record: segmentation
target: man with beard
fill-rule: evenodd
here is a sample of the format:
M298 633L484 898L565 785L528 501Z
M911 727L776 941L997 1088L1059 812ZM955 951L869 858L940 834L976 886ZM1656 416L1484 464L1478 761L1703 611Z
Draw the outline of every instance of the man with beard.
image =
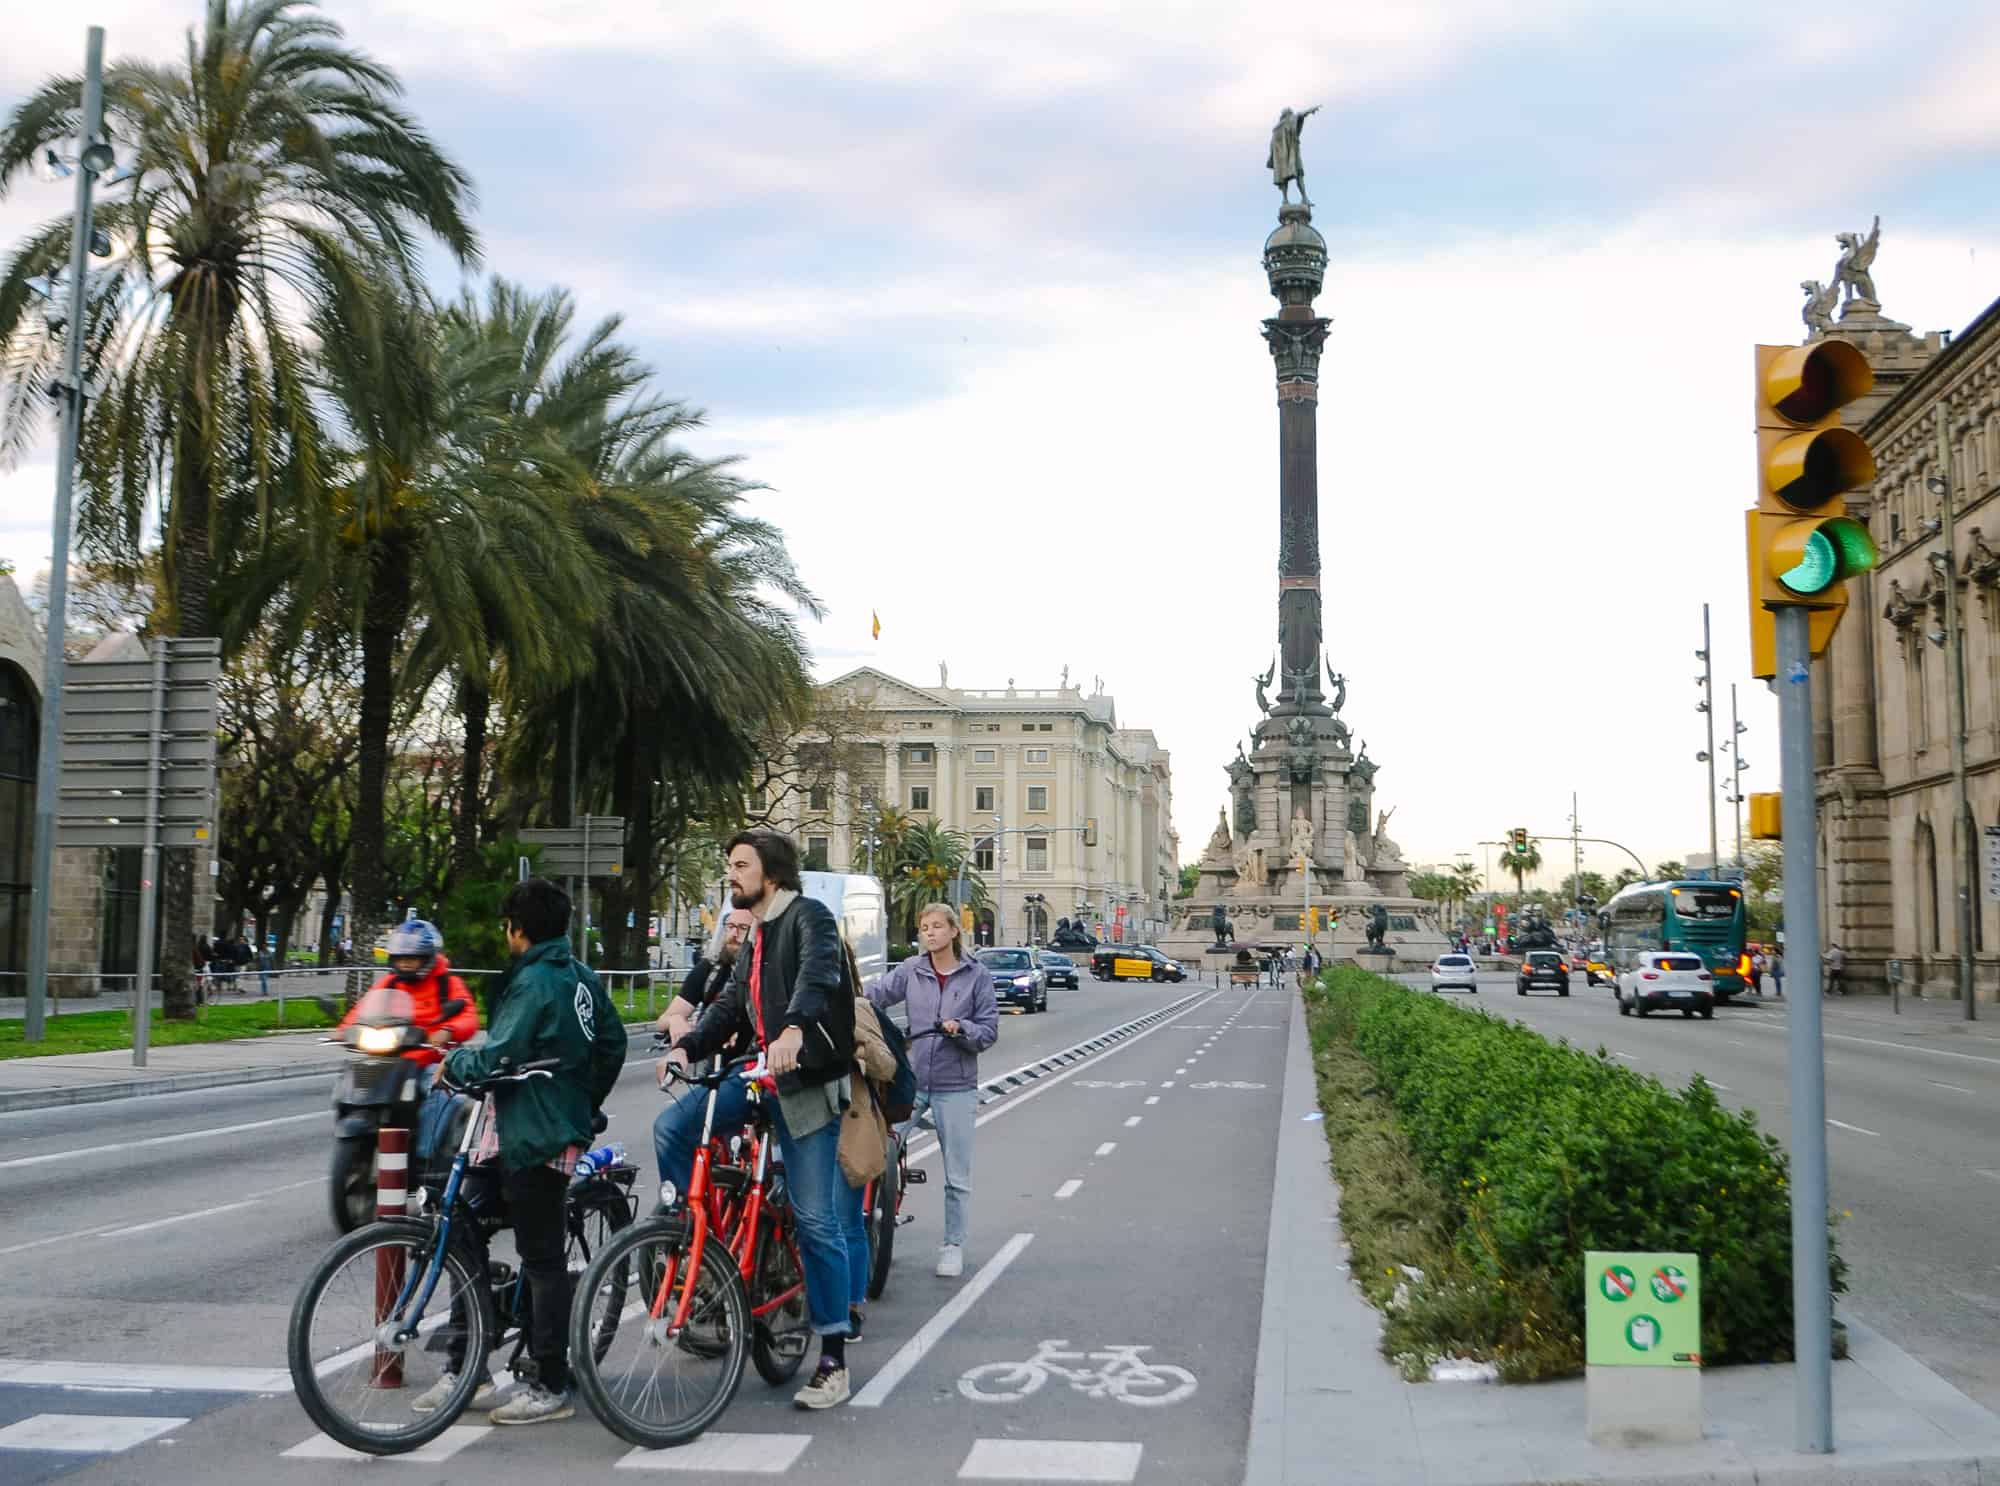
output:
M699 1015L728 985L737 955L754 923L748 908L731 908L724 914L705 953L696 959L678 994L658 1019L658 1030L675 1044L687 1035ZM660 1180L672 1182L678 1191L685 1191L691 1178L694 1152L700 1137L707 1097L705 1090L684 1087L658 1114L652 1129ZM719 1090L715 1127L720 1132L740 1126L748 1115L747 1088L740 1080L731 1080ZM672 1051L657 1065L657 1081L665 1088L669 1061L686 1067L686 1055Z

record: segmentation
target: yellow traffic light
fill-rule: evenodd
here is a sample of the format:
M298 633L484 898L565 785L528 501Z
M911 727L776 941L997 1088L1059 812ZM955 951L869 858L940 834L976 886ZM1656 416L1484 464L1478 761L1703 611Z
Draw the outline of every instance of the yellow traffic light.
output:
M1511 830L1512 848L1517 855L1526 855L1529 848L1529 833L1526 828L1517 828Z
M1805 346L1755 346L1758 471L1757 505L1748 513L1746 530L1753 674L1767 679L1775 674L1775 624L1769 606L1794 605L1808 608L1810 653L1823 654L1846 606L1845 580L1873 568L1879 553L1865 525L1845 514L1847 493L1874 480L1875 460L1863 439L1840 423L1840 409L1871 391L1874 376L1864 355L1845 340L1821 339Z
M1319 920L1320 910L1316 907L1309 907L1307 914L1307 926L1309 934L1316 934L1319 930Z
M1776 792L1751 793L1747 798L1750 808L1749 832L1752 838L1758 840L1782 840L1780 807L1781 795Z

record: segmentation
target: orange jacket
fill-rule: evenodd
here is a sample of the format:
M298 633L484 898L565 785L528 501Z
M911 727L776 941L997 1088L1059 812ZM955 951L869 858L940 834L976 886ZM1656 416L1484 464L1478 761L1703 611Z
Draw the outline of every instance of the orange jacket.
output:
M448 958L439 953L428 975L414 983L399 981L392 972L384 974L370 990L386 987L407 993L413 1004L413 1020L429 1034L441 1025L449 1029L455 1046L471 1040L480 1030L476 999L461 978L451 974ZM406 1050L402 1056L425 1065L441 1062L445 1051L428 1044L421 1048ZM448 1019L441 1013L444 1003L455 998L464 1002L464 1008ZM340 1030L349 1025L365 1002L365 995L338 1025Z

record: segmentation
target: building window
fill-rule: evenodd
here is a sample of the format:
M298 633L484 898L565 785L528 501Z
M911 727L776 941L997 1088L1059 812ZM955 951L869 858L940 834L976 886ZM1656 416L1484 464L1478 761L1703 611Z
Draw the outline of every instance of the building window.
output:
M1050 723L1043 723L1039 725L1039 731L1044 732L1053 732L1054 728L1054 724Z
M1048 840L1047 836L1027 836L1025 840L1025 870L1030 873L1045 872L1049 870Z
M822 784L810 787L808 794L808 810L815 812L827 812L830 808L830 789Z
M923 765L929 765L934 763L934 750L929 746L915 746L909 750L909 760L912 764Z
M39 737L38 702L22 670L0 661L0 971L19 972L26 968L29 938L35 794Z
M1021 724L1021 731L1026 732L1033 732L1037 730L1037 724L1030 722L1025 722Z
M1931 951L1936 954L1942 952L1942 937L1935 835L1929 822L1919 820L1917 835L1920 904L1927 922Z
M910 791L910 808L914 811L929 811L931 807L930 799L932 790L925 786L913 786Z
M985 730L990 733L998 733L1002 731L1002 725L997 723L986 725Z
M916 725L923 730L930 730L934 729L935 724L931 721L921 721Z
M1046 748L1028 748L1025 753L1026 762L1033 764L1048 764L1050 757L1050 751Z
M754 815L763 813L768 808L768 795L766 790L762 788L750 790L746 797L746 804L748 812Z
M995 810L995 790L993 786L977 786L975 790L975 812L987 815Z
M863 809L872 811L876 807L878 792L876 786L872 784L863 784L859 790L859 803Z
M1048 787L1044 785L1030 785L1027 790L1027 809L1029 813L1046 813L1048 809Z
M806 850L803 865L805 870L825 872L829 870L829 859L830 837L822 835L815 835L806 837Z
M975 847L973 854L975 870L982 873L992 873L995 869L995 851L992 838L988 837Z
M976 748L973 752L973 763L991 765L996 762L997 755L995 750L991 748Z
M1925 646L1929 643L1920 633L1910 646L1911 661L1909 679L1910 701L1912 716L1912 734L1915 749L1920 752L1927 750L1931 742L1928 703L1925 684ZM1930 616L1927 610L1919 619L1919 626L1926 626Z

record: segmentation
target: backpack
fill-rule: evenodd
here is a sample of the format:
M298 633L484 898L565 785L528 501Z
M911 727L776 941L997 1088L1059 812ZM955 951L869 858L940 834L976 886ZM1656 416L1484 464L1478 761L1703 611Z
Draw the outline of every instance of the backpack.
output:
M917 1082L907 1051L907 1044L903 1033L894 1020L885 1014L877 1018L884 1043L896 1061L896 1071L891 1079L874 1087L884 1116L892 1125L902 1124L913 1116Z

